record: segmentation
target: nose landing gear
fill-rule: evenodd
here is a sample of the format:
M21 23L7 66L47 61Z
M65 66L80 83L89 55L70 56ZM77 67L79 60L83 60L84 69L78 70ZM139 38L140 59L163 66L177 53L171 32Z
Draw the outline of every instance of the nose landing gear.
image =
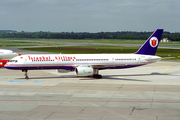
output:
M22 72L25 72L25 78L26 80L29 79L28 74L27 75L28 70L22 70Z

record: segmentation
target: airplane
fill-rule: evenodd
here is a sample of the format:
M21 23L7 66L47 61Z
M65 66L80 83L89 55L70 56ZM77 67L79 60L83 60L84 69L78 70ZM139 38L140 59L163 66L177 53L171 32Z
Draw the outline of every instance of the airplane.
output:
M0 49L0 67L4 67L4 65L8 62L9 62L10 59L16 56L22 55L17 53L16 53L11 50L4 49Z
M112 69L120 69L136 67L144 65L155 62L161 60L161 57L155 55L158 46L163 32L163 29L158 29L153 32L153 33L147 40L140 48L136 53L128 54L35 54L23 55L12 58L7 64L6 62L5 68L15 70L22 70L22 72L25 72L25 79L29 79L28 75L27 74L28 70L39 70L52 69L56 69L58 73L65 73L73 71L75 72L76 76L93 76L93 78L102 78L102 75L99 74L99 70Z

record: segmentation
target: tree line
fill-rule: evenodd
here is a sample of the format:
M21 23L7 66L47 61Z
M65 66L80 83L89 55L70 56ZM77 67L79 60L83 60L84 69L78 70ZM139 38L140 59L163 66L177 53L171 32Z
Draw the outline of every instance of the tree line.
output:
M37 32L23 32L25 31L19 32L11 30L0 30L0 38L25 38L48 39L116 39L139 40L143 40L148 38L152 33L153 32L135 32L131 31L111 32L100 32L96 33L80 32L45 32L41 31ZM168 38L169 40L176 41L180 41L180 33L177 33L163 32L162 38Z

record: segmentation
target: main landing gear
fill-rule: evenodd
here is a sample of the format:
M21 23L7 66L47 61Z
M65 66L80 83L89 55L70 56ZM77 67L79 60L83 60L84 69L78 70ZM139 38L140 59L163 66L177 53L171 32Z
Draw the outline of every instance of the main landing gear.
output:
M25 72L25 78L26 80L29 79L28 74L27 75L28 70L22 70L22 72Z
M98 69L94 69L93 78L97 78L98 79L102 78L102 75L99 74L99 70Z
M97 74L95 75L94 73L93 78L97 78L98 79L102 78L102 75Z

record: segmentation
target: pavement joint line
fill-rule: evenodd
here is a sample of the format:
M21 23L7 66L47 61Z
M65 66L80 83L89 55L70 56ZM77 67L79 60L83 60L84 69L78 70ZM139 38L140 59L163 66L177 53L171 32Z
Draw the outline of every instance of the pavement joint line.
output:
M109 100L105 105L106 106L111 100L115 95L124 85L125 84L121 84L120 88L119 86L117 90L117 91L113 94Z
M88 85L77 91L74 95L78 93L91 85L96 81L94 81L88 84ZM69 102L67 101L74 102L72 100L68 100L74 96L71 96L69 97L65 100L63 100L65 101L61 100L62 103L58 104L60 105L64 103L65 102Z
M84 112L87 107L83 108L80 112L80 115L83 111Z
M100 119L100 120L104 119L102 118L107 114L103 114L101 118Z
M94 100L95 101L91 100L12 100L4 99L0 99L0 102L6 101L15 102L72 102L70 103L74 102L72 103L79 102L86 102L84 103L91 102L98 103L99 101L99 103L103 102L118 103L152 103L151 99L150 101L100 101L96 100L98 101ZM164 103L171 104L169 103L173 104L176 103L174 104L179 103L180 103L180 101L153 101L153 103L161 103L166 104Z
M38 106L29 111L30 112L31 112L40 107L42 105Z
M49 115L44 119L42 120L46 120L47 119L55 113L54 111L53 113L52 113Z
M152 98L151 107L152 109L152 105L154 100L154 94L156 91L156 86L155 84L153 93Z
M158 120L158 116L156 116L156 120Z
M131 112L130 114L131 116L134 111L136 107L133 107L132 111Z

